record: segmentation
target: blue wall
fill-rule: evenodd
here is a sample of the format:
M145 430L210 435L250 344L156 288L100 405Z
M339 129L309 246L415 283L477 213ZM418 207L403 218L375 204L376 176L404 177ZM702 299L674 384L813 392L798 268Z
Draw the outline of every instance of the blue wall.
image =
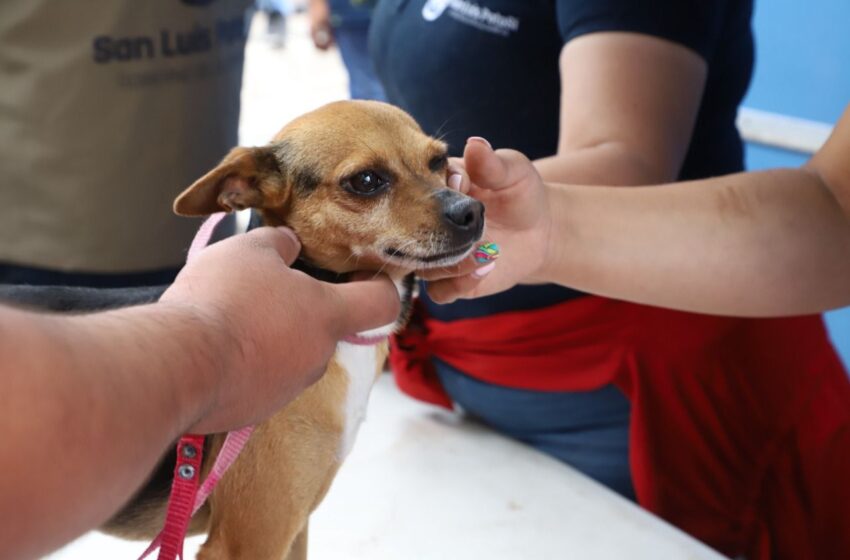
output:
M747 107L830 123L834 123L850 101L850 0L757 0L753 23L756 40L756 64L753 82L743 104ZM786 166L798 166L808 158L800 154L759 146L747 145L747 168L752 169ZM850 307L826 314L826 319L833 339L846 364L850 365Z

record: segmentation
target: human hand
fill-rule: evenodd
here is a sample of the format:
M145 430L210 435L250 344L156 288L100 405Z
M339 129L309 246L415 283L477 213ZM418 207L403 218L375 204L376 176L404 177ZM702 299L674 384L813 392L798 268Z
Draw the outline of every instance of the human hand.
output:
M264 227L217 243L200 252L180 273L174 283L162 296L160 303L192 310L203 326L198 335L209 337L212 355L221 357L214 375L209 376L213 397L192 428L197 433L224 431L255 423L270 416L320 377L338 342L344 336L394 322L401 310L397 290L386 277L337 285L321 282L289 267L300 251L300 243L289 229Z
M544 281L540 275L547 255L551 226L546 187L530 160L520 153L512 150L493 150L487 141L481 138L473 137L468 140L465 148L462 166L466 170L460 179L449 180L450 184L484 203L486 210L484 238L499 245L500 253L499 260L489 263L480 263L472 256L455 266L417 272L421 278L428 280L427 289L429 296L438 303L449 303L459 298L472 298L501 292L521 283L531 283ZM457 168L461 162L451 162Z
M332 30L330 23L330 9L327 0L311 0L309 4L310 34L315 46L320 50L326 50L332 46L334 42Z

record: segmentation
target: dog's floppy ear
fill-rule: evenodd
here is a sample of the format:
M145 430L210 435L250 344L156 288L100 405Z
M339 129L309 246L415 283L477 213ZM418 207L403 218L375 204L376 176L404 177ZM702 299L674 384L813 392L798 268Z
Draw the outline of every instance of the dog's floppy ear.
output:
M278 207L286 204L289 189L284 185L284 179L272 148L267 146L250 148L238 147L231 150L218 166L199 179L177 197L173 206L175 213L186 216L200 216L222 211L228 212L253 207Z

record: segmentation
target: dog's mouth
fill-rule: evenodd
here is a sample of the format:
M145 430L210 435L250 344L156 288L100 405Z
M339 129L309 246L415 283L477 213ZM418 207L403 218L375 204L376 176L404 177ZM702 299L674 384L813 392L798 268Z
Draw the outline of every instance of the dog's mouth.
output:
M456 264L468 256L474 247L474 243L470 243L462 247L443 252L429 254L427 255L419 255L407 252L391 247L384 249L384 255L392 261L407 265L413 265L417 268L428 268L442 266L450 266Z

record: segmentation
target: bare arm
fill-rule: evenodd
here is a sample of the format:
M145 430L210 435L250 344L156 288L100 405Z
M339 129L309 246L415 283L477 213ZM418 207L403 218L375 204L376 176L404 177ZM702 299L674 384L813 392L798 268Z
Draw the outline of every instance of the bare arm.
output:
M100 524L126 500L152 470L162 452L210 406L220 367L217 362L236 342L213 329L189 309L162 304L85 317L65 318L23 312L5 308L0 311L0 352L4 391L0 400L4 437L0 484L0 557L31 557L47 551ZM210 348L222 348L221 356Z
M553 238L563 242L550 244L554 254L548 255L542 276L583 289L618 298L693 311L730 315L769 316L818 312L850 304L850 159L850 106L823 147L804 168L745 173L670 186L630 190L551 186Z
M560 56L561 88L560 129L557 155L534 162L545 181L561 183L616 185L638 185L673 181L677 177L687 151L706 80L707 65L698 54L673 42L643 34L618 32L604 32L581 36L566 44Z
M0 424L4 436L0 464L0 558L35 557L106 521L139 487L165 449L180 433L224 431L256 422L273 413L319 377L340 336L390 323L398 314L397 292L386 279L335 286L319 282L287 267L299 252L298 242L270 228L262 228L206 249L184 270L159 303L103 313L71 317L32 313L0 306Z
M549 281L616 298L698 312L748 316L775 316L818 312L850 304L850 159L850 106L825 145L804 168L745 173L685 183L631 189L544 184L529 161L516 151L504 150L494 152L481 141L469 141L464 158L471 183L465 180L461 187L487 204L488 238L502 245L502 256L494 270L482 280L468 274L480 266L471 261L443 273L429 284L429 294L440 302L495 293L519 283Z
M550 186L553 219L552 239L558 239L540 272L540 277L602 295L690 311L729 315L764 316L807 314L850 304L850 222L830 190L817 174L807 169L783 169L723 177L671 187L643 187L622 192L616 188L593 189L567 186Z

